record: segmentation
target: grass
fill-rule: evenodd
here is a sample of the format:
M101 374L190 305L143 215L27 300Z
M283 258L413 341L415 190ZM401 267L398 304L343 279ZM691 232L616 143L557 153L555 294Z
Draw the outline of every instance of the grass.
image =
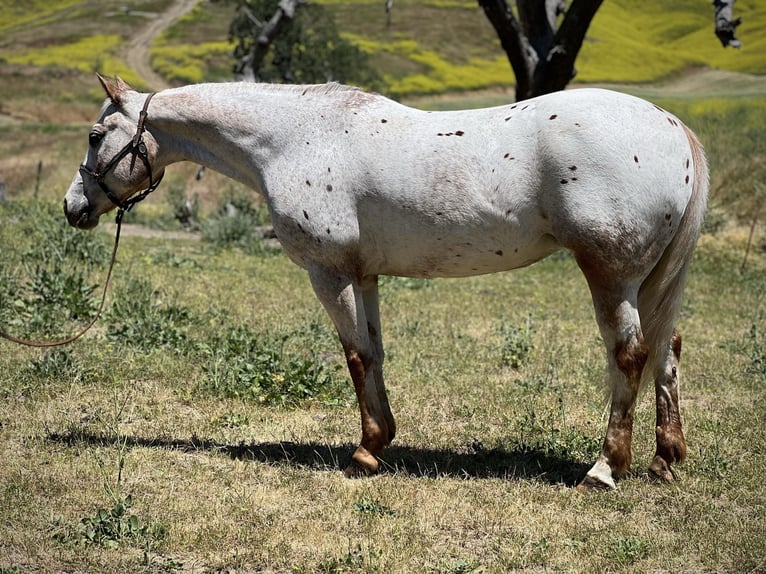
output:
M384 473L370 480L348 481L340 473L357 437L358 416L352 402L305 402L297 408L269 407L258 399L203 392L208 361L181 339L142 348L138 332L122 338L108 334L112 318L82 342L62 352L41 353L4 345L0 349L2 465L0 472L0 515L7 526L0 536L0 567L52 571L68 566L87 571L202 570L503 572L513 569L628 571L678 570L757 571L763 567L764 391L763 287L766 271L764 263L738 274L739 251L717 237L706 237L695 263L681 325L685 337L684 412L691 457L673 486L650 485L641 473L653 450L652 393L646 393L638 406L635 473L613 493L582 497L570 489L598 452L604 424L601 351L585 285L570 258L555 258L520 272L455 281L431 281L426 289L395 281L384 285L389 387L401 432L385 457ZM282 256L254 257L237 250L209 252L203 243L187 241L160 242L126 236L117 272L112 308L132 292L156 305L181 307L197 318L191 338L212 344L217 333L234 333L242 320L260 337L290 334L294 348L308 347L329 365L340 365L340 350L303 274ZM507 338L499 324L526 325L531 312L530 353L518 369L501 365ZM145 257L169 262L168 253L197 262L197 266L147 265ZM159 287L153 296L133 287L132 274ZM208 297L211 286L237 297ZM182 328L187 320L176 313L171 323ZM3 229L20 224L3 217Z
M352 482L341 474L358 440L358 415L339 344L302 271L247 232L264 221L261 206L246 202L241 188L210 172L197 182L193 165L169 170L162 190L129 215L131 222L177 231L181 206L206 241L124 235L105 317L83 340L62 350L40 351L0 344L0 572L171 572L202 571L495 573L517 570L627 572L681 571L758 572L766 570L766 497L763 493L766 433L766 243L760 222L746 269L741 266L751 217L763 201L765 109L762 89L743 76L720 76L726 80L678 93L664 86L629 85L685 119L701 137L711 158L713 191L707 227L695 259L679 326L684 336L681 402L690 455L672 486L649 483L644 472L654 450L653 392L644 392L637 407L633 473L613 492L583 497L572 490L599 452L606 421L602 349L585 283L571 258L558 256L517 272L454 281L387 278L381 284L387 379L399 431L377 477ZM71 331L90 312L107 264L110 236L69 230L60 213L60 200L85 150L87 131L103 98L87 67L95 55L75 53L89 36L119 37L109 59L144 19L114 15L121 2L86 3L60 1L31 4L34 14L5 3L0 14L0 171L9 201L0 207L0 325L41 337ZM378 0L347 2L325 0L346 30L365 38L379 66L401 93L427 92L470 81L505 84L501 55L473 1L396 2L393 29L387 29ZM672 74L703 60L723 69L761 71L763 10L757 1L738 0L745 51L719 51L710 32L710 17L689 0L656 17L657 2L644 3L646 18L627 11L634 4L616 0L604 4L578 67L582 78L626 82ZM154 48L203 47L189 62L204 74L221 74L227 65L207 43L224 39L228 19L207 3L172 29ZM508 96L484 95L430 102L429 107L494 104ZM162 9L166 1L136 3L143 11ZM652 44L652 58L637 55Z
M763 506L766 357L766 260L758 250L745 272L739 271L744 241L734 210L723 201L715 209L729 209L716 233L703 236L690 279L680 326L684 336L683 411L690 452L673 485L650 484L643 472L653 452L653 395L647 391L638 404L632 475L614 492L582 497L571 489L598 454L605 422L602 351L585 283L570 257L554 257L518 272L451 281L386 278L382 286L388 381L399 430L378 477L350 482L341 473L358 437L358 418L338 342L303 273L281 255L197 241L124 237L106 318L83 341L62 350L41 353L0 343L0 447L4 462L0 470L0 567L6 570L161 571L204 570L327 572L506 572L513 569L604 571L762 571L766 521ZM6 298L25 298L35 260L58 265L52 283L84 271L85 285L100 281L107 260L108 236L68 230L55 205L18 197L0 209L0 244L8 246L0 266L2 322L20 329ZM662 103L688 113L696 129L711 141L719 171L757 149L764 111L758 100L712 101L682 99ZM30 317L52 311L42 300L26 311ZM228 197L246 214L252 208L233 190ZM203 227L221 215L214 208L201 215ZM724 134L732 123L745 125L738 138ZM48 249L71 242L59 261ZM174 209L155 198L150 211Z

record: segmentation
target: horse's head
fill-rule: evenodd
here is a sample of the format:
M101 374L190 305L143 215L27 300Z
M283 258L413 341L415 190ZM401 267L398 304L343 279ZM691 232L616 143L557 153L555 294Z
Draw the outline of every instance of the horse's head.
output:
M157 140L146 130L145 119L151 95L139 94L118 77L115 82L98 75L99 79L108 96L98 121L90 130L88 152L64 198L64 211L70 225L83 229L89 229L96 226L101 215L117 207L127 208L130 204L132 197L141 192L141 196L156 188L163 174L163 169L155 166L158 149Z

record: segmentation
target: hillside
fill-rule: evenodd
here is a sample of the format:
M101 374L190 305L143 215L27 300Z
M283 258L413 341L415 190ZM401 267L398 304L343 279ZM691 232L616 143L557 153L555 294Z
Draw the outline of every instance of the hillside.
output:
M9 195L38 191L57 198L62 185L71 179L71 167L81 160L82 126L90 123L104 96L93 76L95 72L121 76L140 89L158 89L182 83L229 80L232 61L227 35L232 6L203 0L33 0L21 3L0 1L0 179ZM707 0L680 0L667 9L663 0L636 3L629 0L608 0L596 16L580 56L576 83L619 84L617 88L649 97L758 97L766 95L766 37L760 31L766 28L766 4L752 0L738 0L736 13L744 19L739 35L744 43L743 50L722 49L712 31L712 9ZM333 13L342 32L369 52L372 64L386 80L385 93L415 105L433 107L467 107L507 102L512 96L513 75L491 27L474 0L396 0L391 25L387 26L381 0L319 0ZM207 185L218 185L212 175Z
M61 75L79 76L97 71L121 75L139 85L225 80L230 77L232 47L226 37L233 8L229 4L190 0L79 1L69 0L25 2L23 7L0 3L0 74L6 86L18 78L43 70ZM386 78L386 92L399 97L510 86L513 80L510 68L490 25L474 0L397 0L389 26L380 0L318 0L333 13L343 34L369 52L374 67ZM637 3L629 0L608 0L596 16L578 60L578 82L652 83L689 70L703 67L749 74L766 74L766 7L755 0L739 0L735 8L744 21L739 34L744 43L744 50L722 49L712 32L712 8L706 0L682 0L671 4L658 0ZM143 47L150 50L152 71L140 70L136 56ZM184 16L164 30L158 15L173 11ZM11 97L0 92L3 102Z

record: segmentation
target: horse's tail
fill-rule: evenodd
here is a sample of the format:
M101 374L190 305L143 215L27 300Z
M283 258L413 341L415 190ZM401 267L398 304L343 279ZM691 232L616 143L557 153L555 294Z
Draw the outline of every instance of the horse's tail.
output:
M644 338L649 348L649 359L643 372L647 378L655 376L656 369L663 364L674 338L675 321L679 315L686 276L700 232L707 201L709 178L707 161L701 144L693 132L683 125L689 142L693 167L692 193L675 235L657 264L639 289L638 304Z

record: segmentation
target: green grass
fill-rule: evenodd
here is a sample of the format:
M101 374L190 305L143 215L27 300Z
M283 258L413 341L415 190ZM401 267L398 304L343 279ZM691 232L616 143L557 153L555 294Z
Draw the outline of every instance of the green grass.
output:
M684 335L683 408L690 460L677 468L680 480L671 486L650 484L642 473L653 452L653 392L644 393L637 408L634 473L613 493L582 497L570 489L597 455L604 429L603 356L585 283L571 258L557 257L519 272L423 284L391 279L382 285L389 388L400 431L384 458L384 473L370 480L348 481L340 473L358 437L358 416L353 401L308 400L286 409L250 394L211 393L207 381L213 360L198 344L214 345L219 334L241 332L246 338L225 339L230 350L244 341L283 341L288 354L310 351L349 388L338 342L303 273L282 256L255 257L238 250L211 250L201 242L124 237L108 317L81 342L62 351L40 353L0 343L0 442L4 463L0 469L0 567L50 571L65 568L108 572L202 568L209 570L506 572L513 569L612 571L690 570L757 571L764 566L763 470L766 466L763 371L766 265L760 256L744 275L738 272L742 245L725 235L705 236L694 265L680 327ZM17 232L36 223L0 210L3 245L14 244L8 264L15 269L25 244L35 250L36 239ZM517 369L502 365L511 332L502 325L524 326L526 358ZM122 307L133 308L134 330L120 332ZM109 238L72 231L103 243ZM156 338L157 328L175 336ZM159 312L161 323L144 321Z
M643 393L637 406L633 473L613 492L581 497L572 490L599 452L605 426L604 355L585 282L570 257L554 257L517 272L452 281L385 278L381 283L387 383L399 430L378 477L349 481L341 473L359 439L359 418L339 343L304 274L283 256L241 232L262 217L256 205L242 210L242 222L220 218L220 197L242 199L243 189L212 172L197 182L193 165L169 168L162 190L129 214L129 222L176 230L175 213L185 197L194 198L194 215L209 241L124 235L105 316L80 342L60 350L36 351L0 343L0 572L55 571L113 572L253 571L326 572L690 571L759 572L766 568L766 521L764 487L766 463L766 242L760 221L746 270L741 269L749 223L763 201L766 116L762 84L751 78L695 74L677 85L626 86L679 115L700 135L711 159L713 191L708 223L693 266L679 327L683 333L682 408L690 455L673 485L650 484L643 473L654 451L653 391ZM118 66L121 43L146 20L113 13L122 2L58 2L4 3L0 7L0 170L10 202L0 208L0 325L41 337L68 332L83 322L105 273L110 236L67 229L60 212L60 201L80 161L103 94L89 71L99 57ZM396 2L392 29L388 29L378 1L325 0L346 32L363 42L398 94L508 84L502 55L483 16L470 1ZM722 69L763 73L763 9L757 1L738 0L744 51L718 49L707 4L685 1L660 14L657 2L642 3L646 16L633 13L634 2L606 1L578 65L581 79L600 81L655 79L705 62ZM155 46L156 67L173 55L204 79L221 79L227 68L222 45L229 21L219 8L206 3L173 28ZM485 105L508 101L508 95L480 95L418 102L425 107ZM102 54L75 51L93 36L120 38ZM167 6L167 0L132 4L148 12Z

